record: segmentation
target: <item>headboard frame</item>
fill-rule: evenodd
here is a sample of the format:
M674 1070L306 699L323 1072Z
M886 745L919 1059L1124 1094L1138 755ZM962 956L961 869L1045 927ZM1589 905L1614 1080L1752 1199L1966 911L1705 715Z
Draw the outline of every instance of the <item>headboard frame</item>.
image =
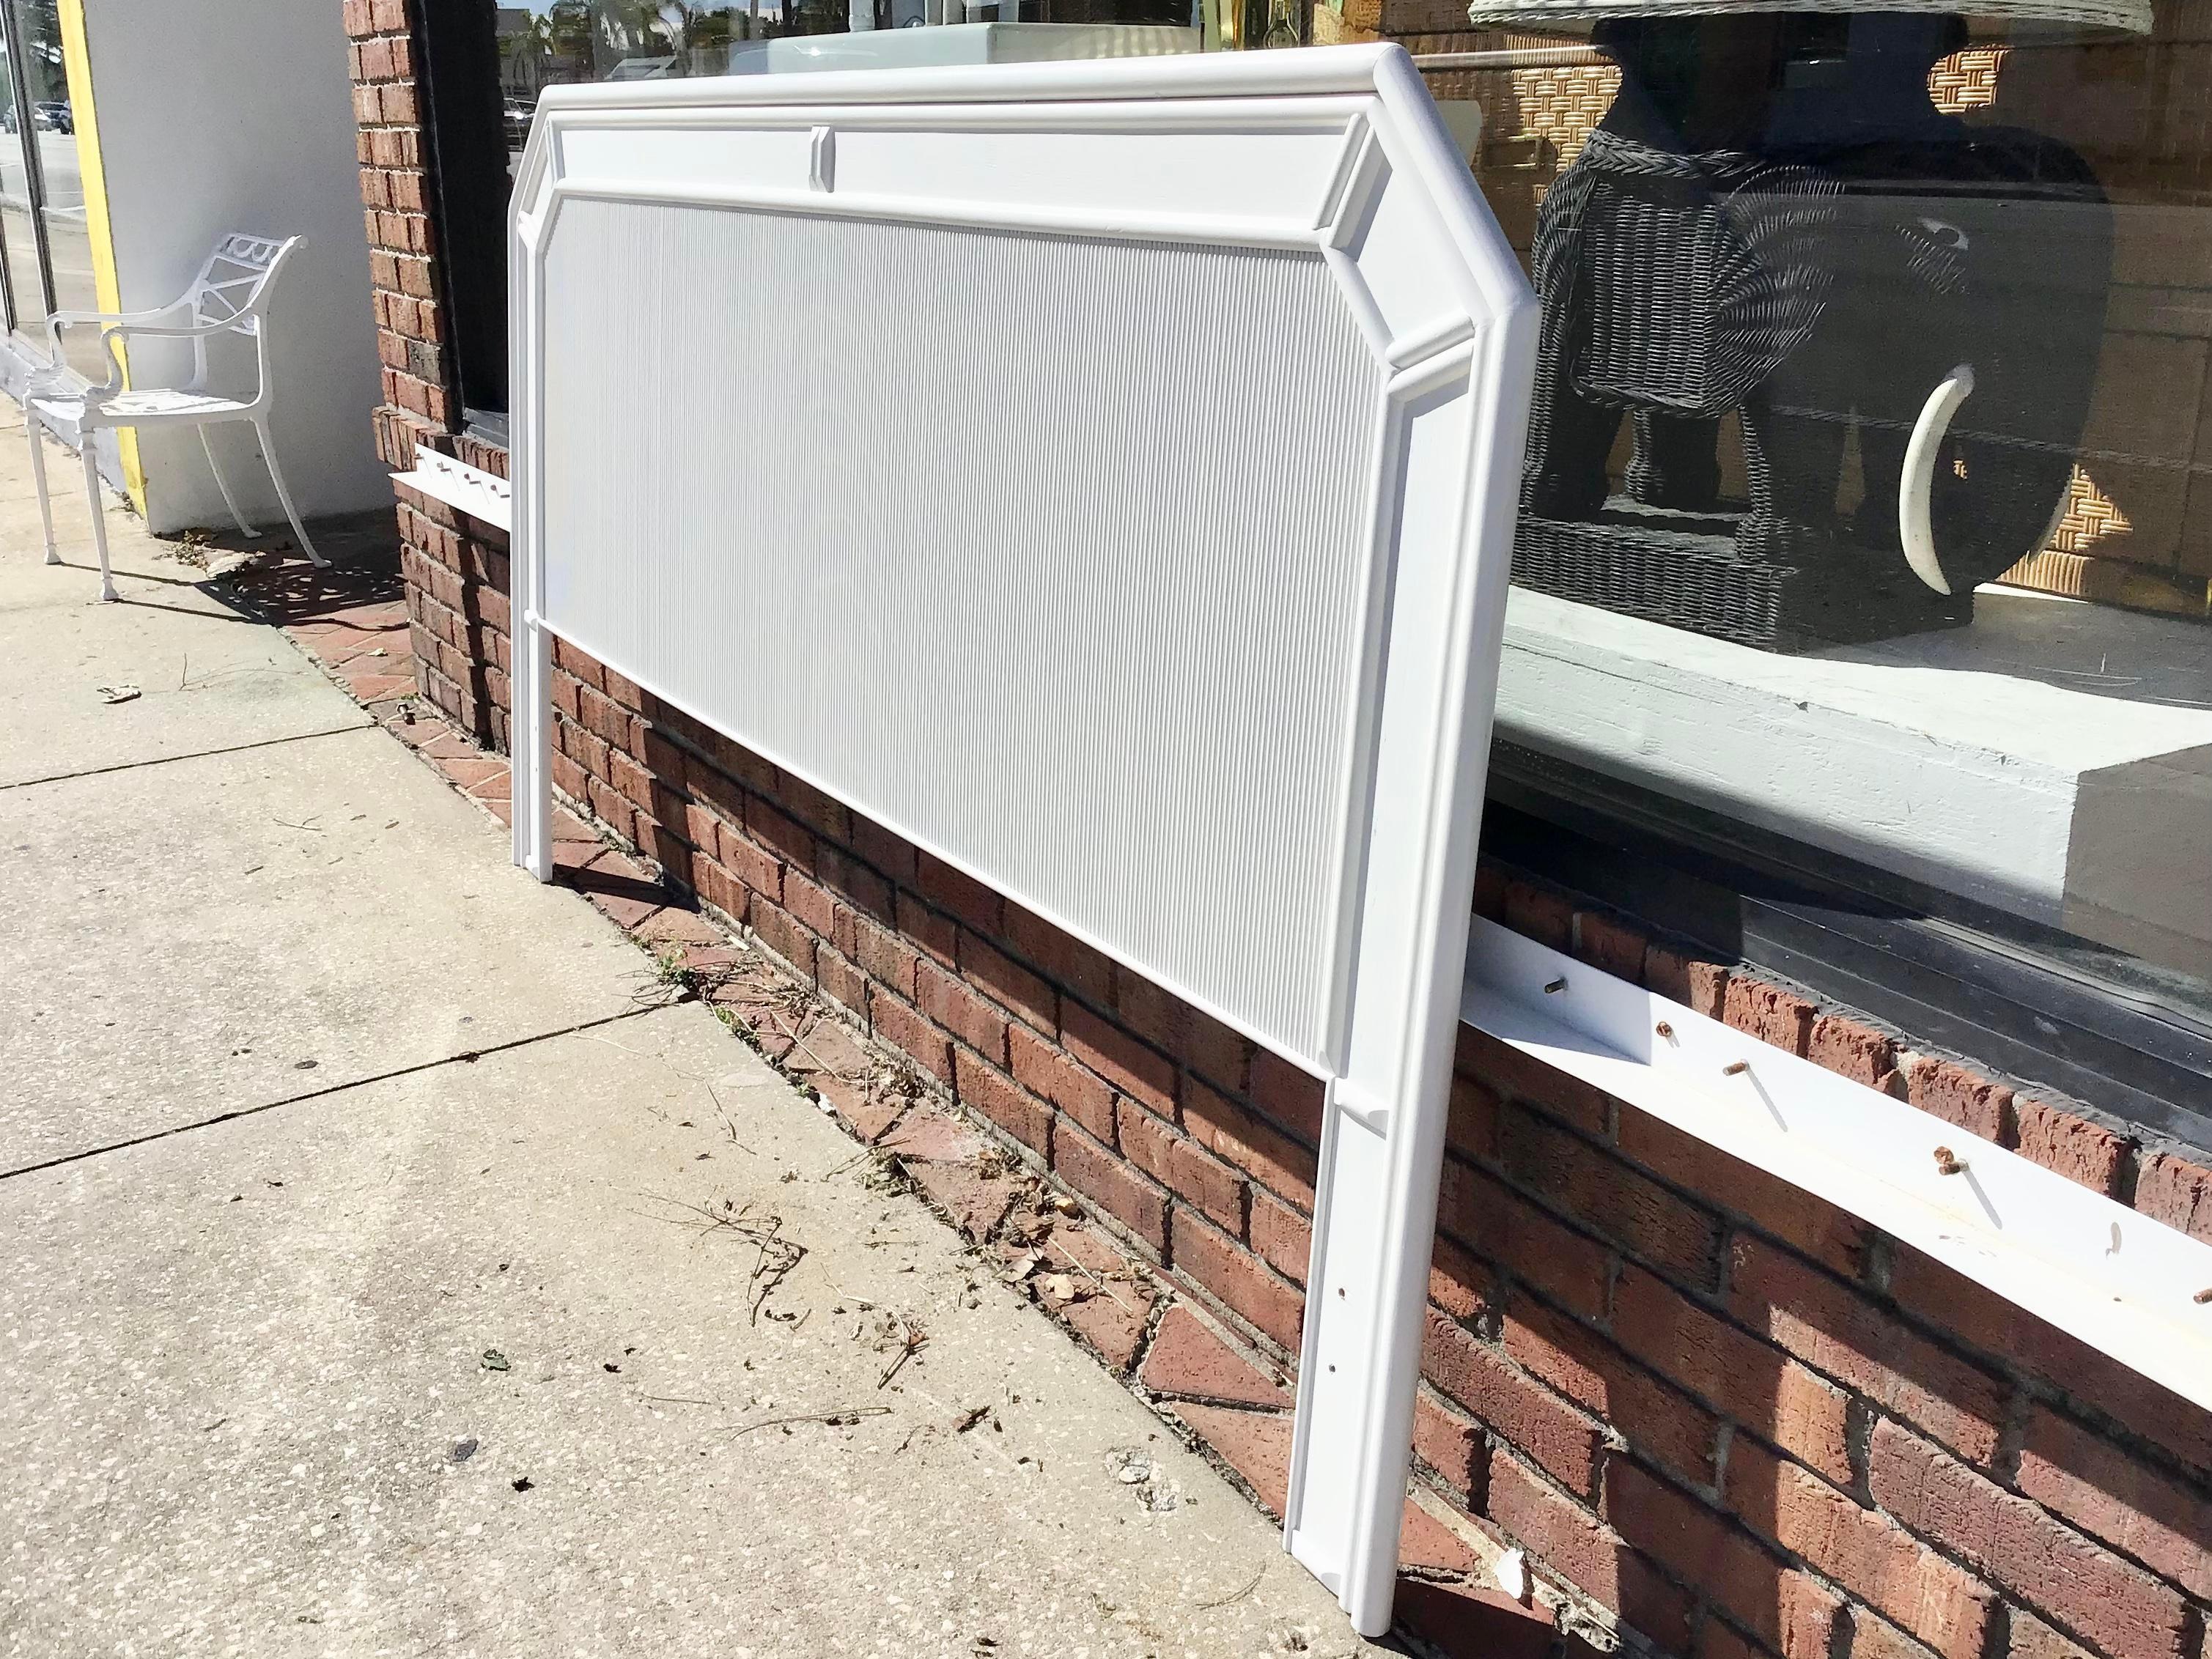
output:
M1385 47L1009 67L775 76L554 89L546 94L516 182L512 232L517 861L550 875L550 640L565 638L647 690L1328 1082L1287 1541L1369 1631L1387 1621L1534 337L1528 289L1403 52Z

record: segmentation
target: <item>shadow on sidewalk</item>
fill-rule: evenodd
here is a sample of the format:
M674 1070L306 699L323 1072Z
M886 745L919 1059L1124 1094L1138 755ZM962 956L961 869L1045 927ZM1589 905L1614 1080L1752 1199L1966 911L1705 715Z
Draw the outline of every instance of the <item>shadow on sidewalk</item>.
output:
M404 602L397 526L389 511L374 511L315 521L310 528L319 550L331 563L322 569L306 562L289 535L241 536L235 532L195 533L187 540L172 542L180 561L210 572L200 586L271 624L288 627L319 623L351 622L363 606L399 606L398 635L405 638ZM224 568L240 555L251 562Z

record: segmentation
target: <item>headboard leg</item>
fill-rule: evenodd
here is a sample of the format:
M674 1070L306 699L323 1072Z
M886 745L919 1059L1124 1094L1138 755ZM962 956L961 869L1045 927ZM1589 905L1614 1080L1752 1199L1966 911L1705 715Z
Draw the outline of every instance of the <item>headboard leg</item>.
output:
M512 759L511 795L514 860L543 881L552 879L550 740L551 636L532 607L522 611L516 647L512 680L511 750Z

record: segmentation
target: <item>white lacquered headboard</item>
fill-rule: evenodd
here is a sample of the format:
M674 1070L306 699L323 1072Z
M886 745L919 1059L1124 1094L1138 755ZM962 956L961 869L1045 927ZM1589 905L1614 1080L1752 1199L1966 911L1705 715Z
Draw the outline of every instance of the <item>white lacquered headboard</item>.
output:
M1404 52L1387 48L555 88L546 95L516 183L514 237L517 861L550 875L547 698L553 635L1324 1079L1329 1087L1287 1541L1370 1632L1387 1622L1534 329L1534 299Z

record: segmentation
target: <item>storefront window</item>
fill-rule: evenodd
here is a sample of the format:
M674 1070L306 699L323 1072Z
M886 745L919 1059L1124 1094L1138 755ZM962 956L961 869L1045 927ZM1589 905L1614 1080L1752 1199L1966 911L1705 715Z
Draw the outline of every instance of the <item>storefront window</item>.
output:
M11 323L31 327L46 314L43 278L39 265L29 162L19 139L23 116L17 95L13 59L3 33L0 33L0 265L3 265Z
M2102 974L2201 1032L2212 989L2212 9L2199 0L2026 0L1994 16L1919 10L1781 11L1610 1L1478 0L1455 68L1431 74L1431 89L1482 106L1478 180L1525 258L1544 307L1540 364L1522 496L1499 732L1510 750L1596 781L1600 793L1677 802L1719 835L1795 844L1808 875L1853 880L2013 933L2031 949Z
M98 310L86 200L64 52L57 0L9 0L21 52L21 76L27 100L19 125L33 154L40 190L38 212L47 249L54 310Z
M740 3L696 3L684 0L532 0L528 5L495 5L491 0L457 0L427 9L425 22L445 244L453 254L445 274L456 322L462 396L475 423L495 435L501 430L506 401L503 219L507 190L543 90L552 85L1042 58L1151 55L1197 50L1200 17L1220 0L744 0ZM987 45L974 35L870 40L878 32L982 22L1063 27L1002 33ZM1296 40L1279 20L1294 0L1246 0L1247 8L1264 7L1271 39Z
M2183 1057L2158 1098L2181 1102L2212 1052L2212 0L2016 0L1992 14L1655 0L1476 0L1472 10L1409 5L1411 49L1544 303L1541 361L1524 474L1493 775L1500 790L1564 799L1683 848L1835 894L1831 912L1907 917L2102 997ZM544 6L428 9L442 228L465 404L495 437L504 402L503 214L511 164L545 85L772 70L774 50L845 51L823 33L951 19L947 0L751 0L741 9L563 0ZM1131 29L1205 21L1209 41L1231 34L1220 8L1113 0L1006 0L958 18L1115 21L1131 39L1085 52L1194 48L1198 30L1147 44ZM1232 8L1246 38L1358 38L1355 8ZM1871 1009L1879 966L1828 988Z
M12 325L45 347L43 319L57 310L98 310L84 189L57 0L6 0L0 15L0 247ZM107 372L98 337L81 333L65 342L71 367L91 379L104 379Z
M669 79L730 73L733 52L741 57L748 45L791 36L825 33L848 29L848 0L750 0L744 5L710 6L637 3L635 0L550 0L550 3L497 7L496 27L501 94L510 149L520 154L539 94L546 86L585 82Z
M539 94L546 86L574 82L659 80L768 71L805 65L805 55L775 51L769 43L797 38L963 22L1183 25L1192 21L1188 0L750 0L728 4L648 3L635 0L538 0L526 6L498 6L495 24L503 118L512 151L519 155Z

